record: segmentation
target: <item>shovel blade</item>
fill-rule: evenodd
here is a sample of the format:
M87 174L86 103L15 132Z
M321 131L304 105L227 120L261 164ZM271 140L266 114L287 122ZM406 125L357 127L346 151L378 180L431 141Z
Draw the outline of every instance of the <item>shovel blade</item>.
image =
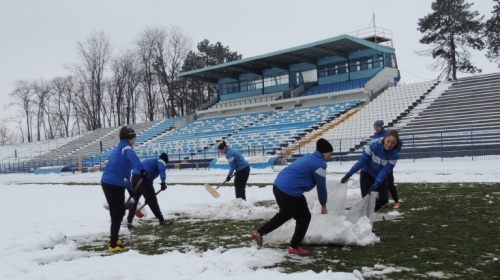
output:
M205 184L205 187L206 189L213 197L218 198L220 197L220 195L211 185L207 184Z
M135 216L137 216L139 218L143 218L144 216L144 214L140 211L137 209L135 211Z

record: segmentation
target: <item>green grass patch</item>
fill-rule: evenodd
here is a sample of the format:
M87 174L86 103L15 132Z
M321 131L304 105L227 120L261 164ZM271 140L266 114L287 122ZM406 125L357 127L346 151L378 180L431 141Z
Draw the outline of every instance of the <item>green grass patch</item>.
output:
M312 270L318 272L325 270L351 272L355 269L362 271L362 267L372 267L377 264L394 267L405 267L413 270L387 274L390 279L421 279L428 272L439 271L454 279L500 279L500 261L494 261L493 258L500 259L500 197L492 197L491 192L500 191L500 184L465 183L461 184L398 184L402 207L399 211L404 213L404 218L374 223L374 231L381 238L381 242L370 246L349 246L331 245L305 246L313 252L307 257L290 257L285 261L277 265L282 271L290 273L300 271ZM227 249L253 246L254 242L248 233L267 222L263 220L245 221L223 220L209 221L189 218L183 214L178 214L179 218L171 225L160 227L156 220L145 220L141 226L131 229L131 235L124 238L128 244L127 248L137 250L145 254L161 254L175 249L184 252L191 250L202 252L211 249L222 247ZM79 249L106 252L108 238L101 238ZM276 207L275 201L260 201L257 206ZM268 247L286 250L287 245L276 245L264 244ZM389 208L378 212L384 213L393 210Z

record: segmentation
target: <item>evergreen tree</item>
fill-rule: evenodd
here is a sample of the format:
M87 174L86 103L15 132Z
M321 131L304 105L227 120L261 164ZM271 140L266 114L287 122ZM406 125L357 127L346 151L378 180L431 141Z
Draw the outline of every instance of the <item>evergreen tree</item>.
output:
M484 16L479 16L479 12L469 10L473 4L466 3L464 0L437 0L431 4L433 12L419 19L417 31L418 30L425 35L420 39L420 43L430 45L432 49L416 52L420 55L427 56L431 56L437 60L428 67L434 71L442 70L437 79L443 78L457 80L457 72L468 73L479 73L482 71L470 62L470 53L467 48L482 50L484 45L481 35L484 25L482 22Z
M184 61L182 72L198 69L241 59L242 55L232 51L227 46L223 46L220 42L214 44L210 44L209 40L205 39L197 44L198 53L191 51L189 52ZM217 96L217 85L210 83L203 82L187 79L186 83L188 85L187 90L189 90L191 94L190 95L193 102L199 106Z
M219 41L215 44L210 44L208 40L206 39L197 44L197 48L199 52L198 55L205 59L205 67L215 65L232 61L239 60L243 57L242 56L237 54L239 53L230 51L229 47L224 47Z
M500 69L500 0L493 0L496 4L492 13L492 17L486 21L485 32L487 50L486 57L492 62L497 62Z

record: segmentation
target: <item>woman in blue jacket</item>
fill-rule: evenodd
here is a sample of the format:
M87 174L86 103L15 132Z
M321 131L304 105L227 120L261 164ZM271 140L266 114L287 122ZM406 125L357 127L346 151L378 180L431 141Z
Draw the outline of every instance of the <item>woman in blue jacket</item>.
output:
M371 137L371 139L370 144L381 140L387 135L389 131L384 128L384 124L383 120L377 120L376 122L375 120L373 127L375 132L374 133Z
M341 180L341 183L346 183L352 175L360 170L360 185L362 197L364 197L374 191L378 192L378 197L376 201L375 212L388 202L388 189L386 179L387 175L391 173L399 158L399 154L398 149L400 141L398 132L391 130L382 141L373 143L366 147L360 159Z
M292 218L296 221L296 227L288 250L288 254L306 255L310 252L302 248L301 244L308 229L311 217L306 199L302 193L310 191L316 186L317 187L318 199L321 206L321 214L328 214L326 206L327 200L326 177L326 170L327 166L326 161L330 160L333 149L332 145L325 139L321 138L316 142L316 151L311 154L304 155L279 173L273 184L273 192L280 211L260 229L252 231L250 234L260 248L263 243L263 236L273 231Z
M139 200L144 194L145 202L149 207L162 226L171 223L170 221L167 222L164 218L160 209L153 184L153 182L159 175L161 180L161 190L166 190L167 186L166 182L166 166L169 161L168 155L166 153L162 153L158 159L155 158L142 161L142 164L148 175L142 182L139 188L134 195L135 202L129 212L127 219L127 227L131 228L133 219L135 215L135 211ZM141 168L135 168L132 172L132 184L133 186L137 185L141 176Z
M376 120L373 125L375 133L371 136L371 140L370 144L372 143L381 141L382 139L386 137L389 131L384 128L384 124L383 120ZM394 176L392 171L391 173L387 174L387 178L386 179L388 187L388 189L391 195L395 202L394 206L392 207L395 209L399 209L400 207L398 192L396 187L394 184ZM402 142L400 139L398 147L398 153L399 153L402 147ZM386 204L382 207L384 208L388 206L388 204Z
M223 142L218 145L218 149L226 158L230 166L230 169L225 181L225 182L229 182L234 172L234 178L235 192L236 198L241 198L246 201L246 186L250 172L250 167L247 161L243 157L240 153L233 149L230 149L226 144L224 140Z
M135 143L136 135L133 129L125 126L120 129L119 135L120 141L111 153L107 164L105 168L101 179L101 183L104 194L109 205L109 211L111 219L110 236L110 243L109 252L118 252L123 250L119 246L125 245L118 237L121 223L125 214L125 189L132 189L129 181L132 168L138 168L142 170L142 163L132 148ZM147 172L143 170L143 177L147 176Z

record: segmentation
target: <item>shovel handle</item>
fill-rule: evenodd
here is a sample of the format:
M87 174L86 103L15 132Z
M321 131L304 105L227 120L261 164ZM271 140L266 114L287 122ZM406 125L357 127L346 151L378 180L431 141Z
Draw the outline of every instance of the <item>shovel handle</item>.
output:
M223 182L214 189L216 190L220 187L227 182L229 181L226 180ZM234 174L229 177L231 178L235 176L235 175Z
M145 204L141 205L141 207L136 210L140 212L147 204L148 203L143 203ZM163 190L159 189L161 190L159 190L154 194L157 195Z
M139 188L142 183L143 179L141 178L138 182L137 184L132 191L135 194ZM125 201L125 205L127 205L130 201L132 198L132 196L129 196L127 200Z

